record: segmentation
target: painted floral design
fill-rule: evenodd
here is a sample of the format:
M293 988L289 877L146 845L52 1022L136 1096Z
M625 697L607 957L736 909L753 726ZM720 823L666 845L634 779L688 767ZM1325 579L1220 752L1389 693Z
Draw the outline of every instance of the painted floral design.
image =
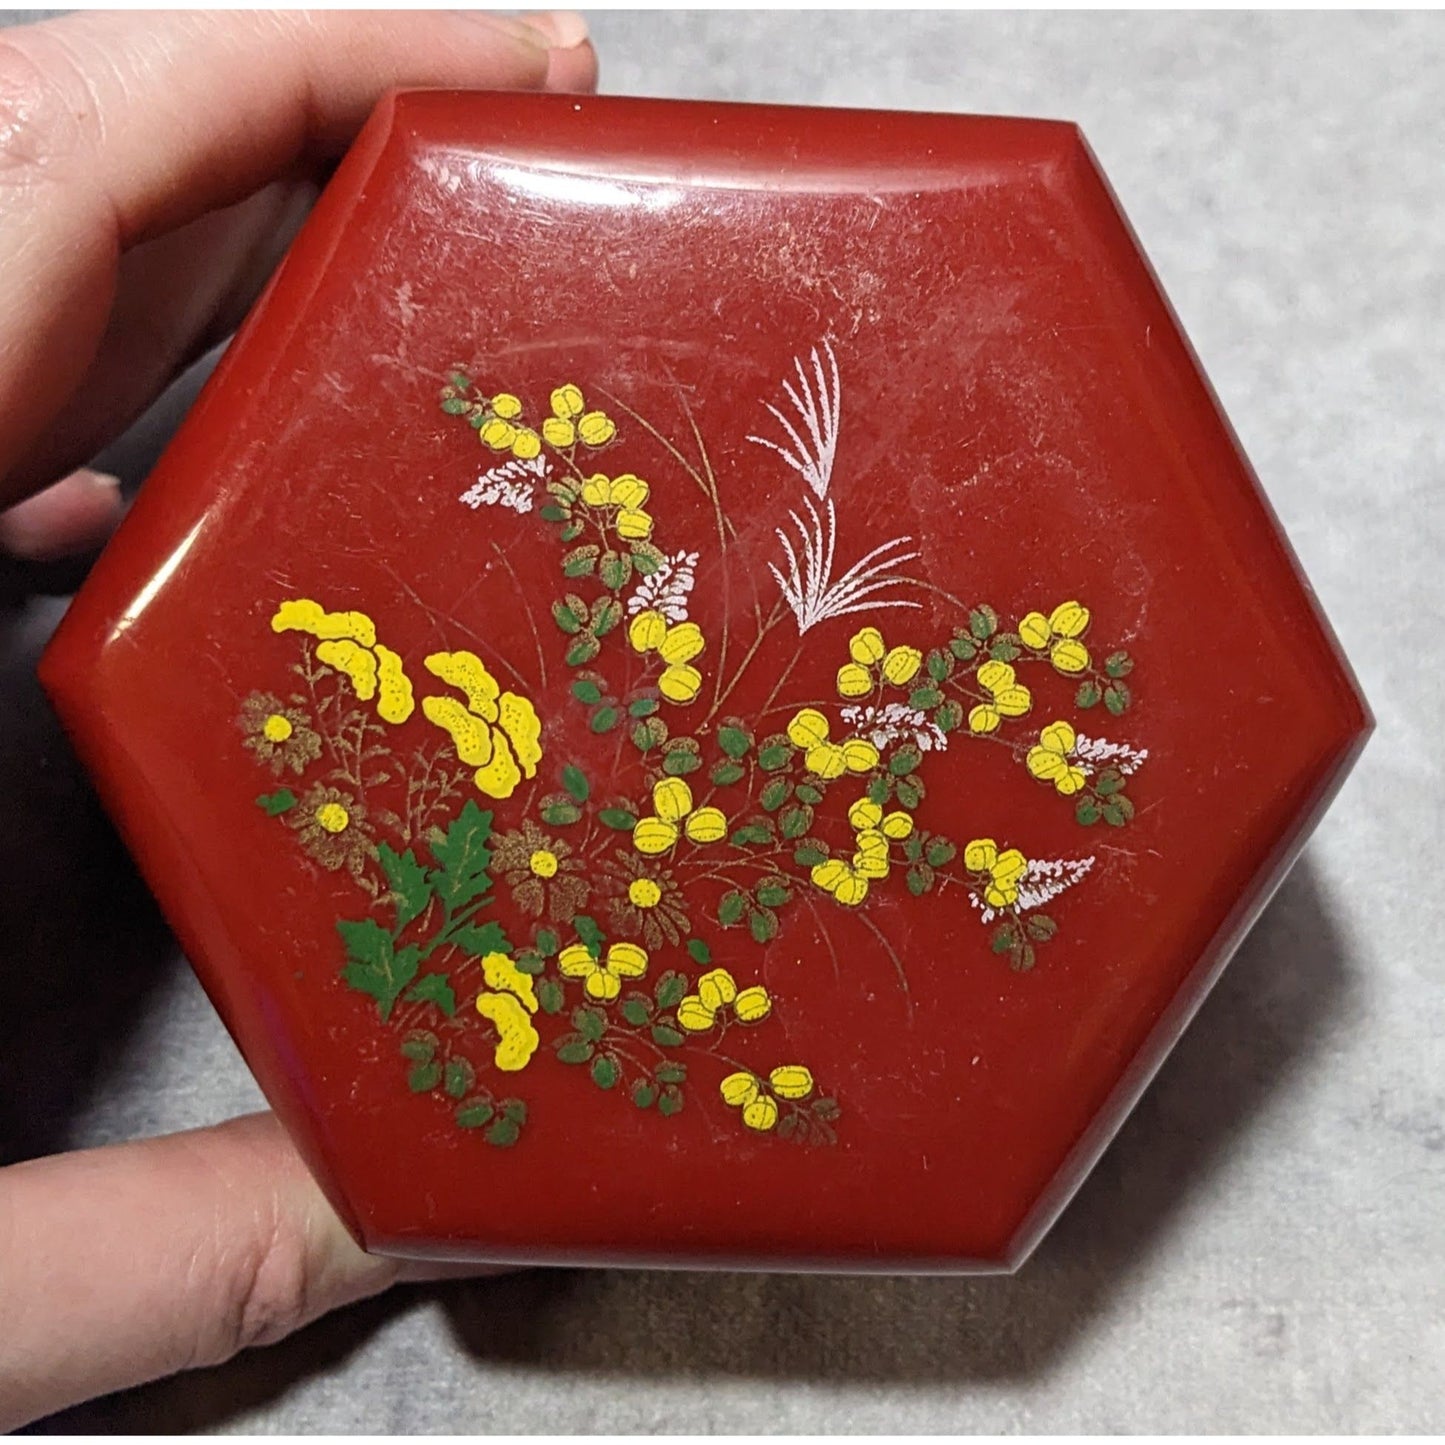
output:
M868 918L881 896L981 923L983 965L1032 969L1043 946L1067 934L1068 893L1087 884L1096 856L1040 857L1006 816L955 839L929 829L928 777L942 754L968 749L1084 829L1126 829L1135 814L1129 789L1149 755L1136 741L1082 732L1084 714L1121 719L1132 704L1130 655L1098 644L1092 610L1077 598L1022 595L1012 622L987 602L965 603L908 573L919 553L902 533L851 559L841 554L836 472L845 438L840 358L826 340L796 362L754 443L801 492L776 536L775 607L757 611L750 643L734 618L694 618L694 586L708 549L701 538L671 536L665 488L628 465L630 428L649 434L707 499L722 547L731 527L700 433L696 463L624 402L563 379L540 397L484 388L459 369L441 390L441 411L476 434L484 469L459 495L460 519L495 506L528 518L557 567L555 599L529 630L570 679L561 718L607 742L591 766L556 745L550 703L488 645L416 656L393 650L362 598L272 597L270 629L296 651L243 703L237 725L256 768L278 785L255 799L305 864L356 883L358 906L337 922L340 978L394 1035L409 1090L449 1113L457 1129L504 1148L524 1138L533 1071L557 1067L663 1120L690 1106L735 1123L744 1142L835 1143L846 1108L791 1050L785 1020L800 1001L762 974L763 951L802 909L825 930L830 919ZM783 666L758 714L741 717L727 703L768 633L792 621L801 654L825 656L827 683L800 695ZM928 590L957 610L940 631L915 624ZM902 964L883 932L867 923L904 983Z

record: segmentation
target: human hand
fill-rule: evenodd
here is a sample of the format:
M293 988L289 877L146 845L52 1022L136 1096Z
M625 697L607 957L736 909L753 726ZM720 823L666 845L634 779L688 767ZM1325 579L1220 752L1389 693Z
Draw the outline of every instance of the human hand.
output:
M419 13L191 13L75 15L0 33L0 551L35 558L67 554L107 536L122 508L117 486L82 465L131 422L180 370L235 328L301 220L326 164L340 154L383 91L394 85L583 90L595 85L595 58L578 16ZM349 1237L271 1115L257 1115L186 1134L13 1165L0 1170L0 1430L68 1404L276 1340L328 1310L420 1275L410 1266L365 1255Z

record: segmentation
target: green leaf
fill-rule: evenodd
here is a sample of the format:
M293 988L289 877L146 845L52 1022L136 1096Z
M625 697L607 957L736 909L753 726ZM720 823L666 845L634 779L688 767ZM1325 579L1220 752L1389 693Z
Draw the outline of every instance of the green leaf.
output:
M953 670L953 661L949 654L939 649L934 649L929 652L926 659L926 668L929 676L935 683L941 683L949 677Z
M921 754L917 748L911 745L907 745L896 750L889 760L888 771L895 777L905 776L915 771L922 761Z
M579 633L585 622L585 613L574 612L566 602L560 601L553 604L551 611L557 626L566 634L570 635Z
M564 544L570 543L583 534L586 524L582 518L572 518L559 529L559 540Z
M497 1120L488 1128L484 1137L490 1145L502 1148L514 1146L520 1136L520 1125L513 1119L504 1117Z
M566 652L565 660L568 665L574 667L581 666L593 660L600 652L600 643L594 634L589 632L580 634Z
M466 391L472 389L473 381L465 374L458 369L450 373L448 379L450 384L459 390Z
M1094 783L1094 791L1101 796L1107 796L1121 792L1126 785L1123 775L1116 769L1107 769L1100 773Z
M390 934L372 919L338 921L336 927L345 945L348 961L342 970L342 977L349 986L374 998L383 1021L387 1020L397 1000L418 973L420 950L412 945L398 951Z
M556 1055L561 1064L576 1065L587 1063L593 1058L595 1051L594 1044L574 1036L565 1036L556 1044Z
M379 845L377 855L395 901L396 913L394 932L398 933L409 923L424 911L432 895L426 871L417 861L411 848L399 855L385 842Z
M571 692L575 698L587 705L594 705L601 701L603 695L597 683L588 679L579 679L571 684Z
M1036 952L1031 944L1023 943L1014 951L1010 960L1010 965L1013 970L1020 972L1027 971L1033 967L1036 961Z
M587 1005L573 1010L572 1021L574 1027L584 1040L594 1043L600 1041L606 1030L606 1015L599 1009Z
M435 1005L448 1017L455 1017L457 1005L454 992L446 975L439 973L429 973L419 978L406 993L407 1000L413 1002L427 1002Z
M400 1049L402 1056L413 1062L428 1062L434 1057L439 1042L436 1036L428 1031L418 1031L405 1038Z
M565 801L557 801L545 804L539 810L539 815L544 822L551 826L569 826L579 821L582 816L581 809L571 802Z
M726 927L734 926L741 921L747 906L746 895L735 890L724 895L719 904L717 916L719 923Z
M1103 698L1106 709L1116 717L1122 715L1128 708L1132 699L1130 689L1121 681L1115 681L1105 688Z
M813 841L809 840L800 845L794 852L794 861L800 866L810 868L828 860L829 854L826 848Z
M909 700L909 706L918 710L929 710L940 704L943 700L942 694L936 686L925 686L917 689L911 693Z
M1134 662L1126 651L1118 651L1107 657L1104 664L1105 670L1109 677L1116 679L1125 677L1133 670Z
M643 697L635 700L628 705L628 713L635 718L644 718L650 716L658 711L659 705L656 699Z
M1076 705L1083 709L1090 708L1098 704L1102 696L1102 692L1098 683L1092 680L1087 680L1079 686L1075 696Z
M1043 914L1035 914L1028 917L1025 923L1026 931L1031 938L1040 941L1045 941L1053 937L1057 932L1057 924L1050 916Z
M255 804L269 817L275 817L295 807L298 800L290 788L282 788L270 793L264 793L256 797Z
M920 861L923 857L924 839L915 833L904 842L903 849L905 858L912 862Z
M637 1027L645 1026L651 1019L651 1010L649 1004L643 999L639 997L633 997L624 1001L621 1005L621 1013L626 1022Z
M946 838L933 838L926 846L926 858L929 865L936 868L944 866L956 856L956 846Z
M542 928L535 933L535 947L538 954L545 958L549 958L556 955L560 947L560 941L557 934L552 929Z
M681 750L667 752L663 764L664 772L672 776L680 776L693 772L702 766L702 759L697 753Z
M637 819L631 812L620 808L608 808L600 810L597 816L599 820L604 826L617 831L631 833L636 827Z
M587 947L592 958L599 958L605 938L602 931L594 919L589 916L578 914L571 921L580 941Z
M527 1121L527 1106L524 1100L513 1098L509 1098L501 1101L500 1108L504 1117L521 1126Z
M464 1129L473 1129L481 1127L490 1121L495 1113L494 1105L487 1098L465 1102L457 1108L454 1114L454 1119L458 1126Z
M774 812L786 802L792 792L792 785L787 779L776 778L769 781L763 788L759 798L760 805L765 811Z
M654 1042L663 1047L680 1047L685 1041L685 1036L677 1029L663 1023L655 1023L651 1030L651 1036Z
M684 1105L683 1093L674 1086L668 1086L663 1090L657 1105L659 1113L665 1116L672 1116L680 1112Z
M924 790L920 779L914 776L901 779L897 782L896 791L898 801L905 809L912 810L917 808L921 802L924 795Z
M871 802L880 807L887 803L892 791L892 784L890 779L884 775L871 779L867 789L867 796Z
M563 574L569 578L578 578L591 575L596 569L599 548L594 544L576 549L565 557L563 563Z
M408 1073L407 1081L409 1089L414 1093L423 1093L432 1090L442 1081L442 1065L435 1060L417 1065Z
M770 877L762 880L755 889L754 896L757 902L765 908L777 908L787 903L791 895L785 880L779 877Z
M617 1065L611 1058L604 1055L596 1058L593 1062L591 1070L591 1076L595 1084L600 1088L606 1090L613 1088L620 1078L620 1073Z
M544 978L537 984L536 989L539 1004L542 1010L549 1015L556 1015L564 1005L564 992L559 982L551 978Z
M458 1057L448 1061L445 1067L443 1078L444 1091L451 1097L460 1100L467 1095L475 1084L475 1072L470 1062L463 1058Z
M545 504L540 510L539 515L543 521L555 523L565 521L568 516L566 509L553 503ZM482 420L479 416L473 419L473 425L480 425Z
M990 658L1000 662L1012 662L1021 655L1022 649L1017 639L1011 635L1005 635L1001 634L993 639L989 647Z
M773 839L772 829L766 822L749 822L735 830L731 836L731 843L736 846L758 846L770 843Z
M795 795L800 802L813 806L820 805L824 800L824 795L821 790L809 784L801 784L796 788Z
M693 961L703 966L710 964L712 960L711 950L706 942L699 938L692 938L687 941L687 950Z
M1009 922L999 927L992 936L990 942L991 951L997 955L1012 951L1015 945L1015 930L1013 924Z
M1102 811L1097 802L1090 798L1080 799L1076 806L1075 813L1076 821L1080 824L1087 826L1097 823L1102 815Z
M631 1097L634 1104L641 1109L649 1108L657 1099L657 1090L645 1080L640 1079L635 1082L631 1091Z
M591 631L600 638L611 632L621 620L623 615L621 604L615 597L605 596L594 601L591 613Z
M659 1083L668 1084L682 1084L687 1078L687 1067L684 1063L675 1061L666 1061L657 1064L654 1070L654 1077Z
M477 958L496 952L507 954L511 953L511 945L503 926L494 919L480 924L472 922L454 930L449 934L450 939L465 954Z
M546 968L546 960L539 954L533 951L525 951L517 955L512 961L519 972L534 977L544 972Z
M777 771L787 766L791 756L791 749L786 743L772 743L763 747L759 752L757 761L760 767L768 771Z
M604 584L613 591L621 589L630 578L633 566L632 558L629 554L610 552L604 556L599 571L599 575Z
M745 776L746 769L737 762L730 761L725 763L718 764L713 770L711 776L712 782L718 786L728 786L738 781Z
M942 703L935 713L933 720L940 730L947 733L957 729L962 723L964 715L962 705L957 700L949 699Z
M675 1007L687 993L687 979L682 973L675 971L667 971L658 980L654 989L654 996L659 1008L664 1009Z
M1102 807L1102 817L1107 825L1118 828L1126 825L1128 819L1124 811L1120 806L1120 799L1112 798Z
M750 931L755 941L761 944L765 944L774 938L778 931L778 920L776 914L769 908L760 908L750 911L748 920Z
M443 839L431 844L431 850L439 871L433 875L432 882L438 898L449 911L453 911L486 893L492 882L487 872L491 859L487 845L492 829L492 813L481 809L469 799L460 812L452 821Z
M605 705L596 709L591 718L589 724L591 731L595 734L602 734L616 726L619 720L619 713L615 707Z
M964 634L958 634L950 641L950 650L955 658L959 660L969 660L975 656L978 650L977 643L970 637Z
M909 868L905 876L905 883L910 893L915 897L921 896L932 889L934 882L933 870L927 865L919 863Z
M577 766L570 764L563 767L561 779L564 789L579 803L586 802L590 792L589 785L584 773Z
M808 832L813 820L813 809L806 805L786 808L779 816L779 829L782 837L789 840L800 838Z
M738 726L730 724L719 727L717 739L723 752L732 759L739 759L746 755L751 744L751 740L747 732Z
M646 752L665 743L669 734L665 723L660 717L652 716L638 722L633 731L632 738L639 751Z
M468 411L470 405L464 398L450 397L441 401L441 410L448 415L460 415Z
M996 612L984 603L969 613L969 631L976 640L985 641L993 635L998 626L998 618Z
M661 554L635 551L631 555L633 566L640 575L647 576L655 572L661 564Z

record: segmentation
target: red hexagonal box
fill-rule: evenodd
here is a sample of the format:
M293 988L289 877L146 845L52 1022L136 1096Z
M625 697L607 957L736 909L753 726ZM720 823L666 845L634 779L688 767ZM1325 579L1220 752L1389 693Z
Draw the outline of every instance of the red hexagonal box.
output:
M1184 339L1076 129L1046 122L562 97L401 93L374 116L61 627L42 672L70 733L232 1034L338 1209L368 1249L402 1255L529 1261L961 1270L1017 1265L1084 1174L1301 846L1369 732L1365 705Z

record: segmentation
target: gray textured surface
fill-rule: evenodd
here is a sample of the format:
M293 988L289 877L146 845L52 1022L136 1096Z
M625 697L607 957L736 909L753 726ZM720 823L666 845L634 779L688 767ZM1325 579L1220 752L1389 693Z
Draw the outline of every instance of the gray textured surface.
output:
M1445 281L1442 277L1445 21L1440 16L619 14L593 16L608 91L1035 114L1080 120L1153 259L1378 711L1380 732L1309 850L1092 1180L1020 1277L966 1282L552 1273L396 1295L223 1368L72 1411L62 1424L77 1429L588 1431L918 1431L1437 1430L1445 1426L1445 903L1441 903L1444 481ZM80 1022L7 979L0 988L9 1032L30 1008L29 1068L0 1072L0 1106L36 1149L210 1122L259 1102L254 1086L62 762L22 672L54 609L38 603L4 613L0 748L22 779L12 805L38 817L55 855L70 858L72 912L44 941L50 976L88 989L94 1005ZM35 871L10 843L5 872Z

